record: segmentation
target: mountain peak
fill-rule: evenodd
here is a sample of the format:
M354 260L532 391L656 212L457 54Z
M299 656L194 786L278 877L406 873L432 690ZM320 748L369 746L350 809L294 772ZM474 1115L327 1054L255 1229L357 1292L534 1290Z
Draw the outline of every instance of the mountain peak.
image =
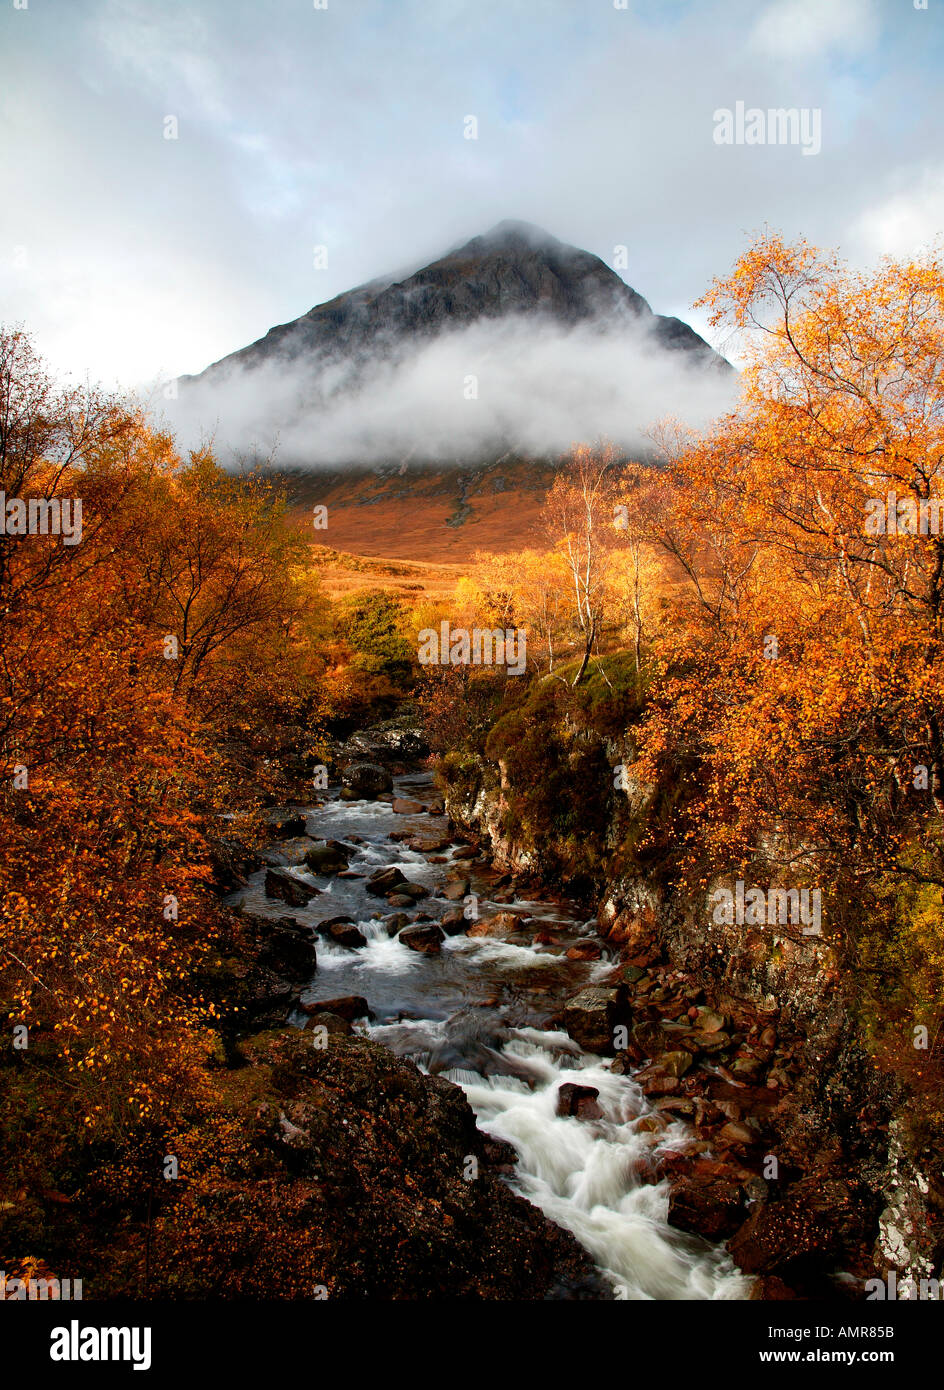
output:
M474 237L466 246L478 244L489 247L503 245L519 245L534 249L542 247L559 248L564 244L543 229L534 224L522 220L506 219L499 222L487 232Z
M533 350L557 352L577 403L578 434L602 430L602 414L588 409L590 388L602 393L601 411L624 398L634 413L651 407L651 390L641 387L631 408L627 371L641 380L670 379L680 398L691 391L686 366L724 372L730 368L686 323L654 314L647 301L596 255L559 240L534 224L508 218L411 274L372 280L317 306L185 381L186 393L208 391L193 408L214 413L213 390L233 382L238 386L229 401L255 398L272 425L287 424L292 413L312 422L338 418L347 409L365 416L370 400L382 392L396 414L401 393L425 381L416 417L439 418L451 387L442 384L453 371L460 380L473 373L483 352L481 370L495 371L505 384L521 379L512 413L547 414L548 407L532 403L535 376L521 365ZM444 431L445 448L470 424L469 410ZM489 367L489 345L509 357L502 368ZM570 424L559 425L565 448L573 437ZM344 457L359 458L358 449L341 440ZM462 371L450 364L457 350L465 354ZM373 436L363 448L376 453L383 442ZM500 449L518 447L513 430ZM673 393L669 395L669 413L679 413ZM489 438L503 432L497 416ZM265 377L245 377L263 368ZM475 418L490 419L485 409Z

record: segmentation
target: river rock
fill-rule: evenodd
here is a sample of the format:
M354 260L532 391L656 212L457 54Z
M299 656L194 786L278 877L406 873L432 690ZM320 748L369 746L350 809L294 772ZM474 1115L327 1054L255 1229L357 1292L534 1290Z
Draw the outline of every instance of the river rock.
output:
M401 871L394 866L389 866L374 873L366 884L366 892L374 896L384 896L396 890L398 886L403 884L407 881Z
M440 926L447 935L454 935L461 934L467 925L467 920L464 914L464 909L460 907L449 908L440 921Z
M442 891L442 896L448 900L453 901L462 900L469 892L470 884L468 879L460 879L446 884Z
M390 937L394 936L404 928L410 926L410 919L405 912L399 911L383 919L385 927Z
M398 909L412 906L414 901L412 897L403 892L398 891L387 895L387 900L389 905Z
M625 1048L618 1052L611 1065L610 1070L619 1075L632 1075L643 1062L647 1054L630 1039Z
M689 1052L682 1050L673 1050L661 1053L655 1060L655 1064L670 1075L680 1078L685 1075L692 1065L694 1060L693 1056Z
M571 1083L564 1083L558 1088L556 1110L558 1117L573 1117L583 1120L597 1120L604 1118L604 1113L598 1102L599 1092L597 1088Z
M664 1068L659 1066L651 1065L636 1073L634 1078L642 1088L647 1097L660 1097L668 1095L678 1090L679 1086L679 1079Z
M500 912L489 917L485 917L471 923L468 928L467 933L468 937L491 937L504 938L510 936L521 928L520 920L515 914L507 912Z
M731 1038L725 1031L719 1031L707 1033L693 1030L687 1036L687 1040L692 1042L700 1051L711 1053L722 1051L731 1046Z
M366 947L367 940L357 926L351 922L342 921L334 923L326 928L325 935L338 944L345 947L356 949Z
M729 1242L729 1249L733 1259L746 1274L769 1274L801 1256L828 1251L832 1242L831 1224L827 1218L811 1210L805 1201L788 1200L758 1206Z
M757 1142L758 1136L751 1128L741 1122L730 1120L718 1131L718 1139L732 1144L749 1145Z
M715 1241L722 1240L733 1234L743 1223L745 1211L742 1191L738 1183L722 1178L710 1179L691 1177L681 1179L674 1184L670 1192L668 1218L669 1224L678 1229Z
M562 1014L563 1025L568 1034L587 1051L611 1056L614 1051L614 1033L616 1028L629 1022L630 1013L625 985L609 988L590 985L568 1000Z
M307 850L304 856L304 862L311 871L317 874L332 874L347 870L348 864L347 858L342 856L336 848L322 842Z
M394 797L392 804L393 811L398 814L410 815L422 813L426 811L426 806L422 803L418 801L406 798Z
M580 961L599 960L602 954L602 948L600 942L590 939L580 939L564 953L568 959Z
M250 919L258 948L256 963L264 969L296 982L310 979L317 969L316 945L313 934L309 928L290 917L279 918L275 921L254 914Z
M435 924L412 925L400 931L398 939L412 950L427 954L439 954L444 935L441 929Z
M322 1026L329 1035L353 1035L353 1029L350 1021L336 1013L327 1011L321 1011L316 1008L306 1019L303 1029L314 1029Z
M321 890L298 879L283 869L271 868L265 874L265 893L267 897L280 899L290 906L297 907L305 907L311 898L319 894Z
M309 1015L321 1012L336 1015L350 1022L358 1018L370 1016L370 1011L367 1000L362 996L350 995L324 1000L300 1000L300 1008Z
M357 762L344 769L342 773L342 781L341 798L347 800L375 799L392 787L392 778L387 770L375 763Z
M655 1113L650 1113L639 1120L635 1126L635 1130L640 1133L661 1134L668 1128L668 1122L661 1114Z
M693 1023L696 1030L701 1033L708 1034L716 1034L725 1028L726 1022L725 1016L704 1007L698 1007L696 1011Z
M425 886L421 884L413 882L404 882L398 886L398 892L408 896L413 899L420 899L429 896L429 889Z

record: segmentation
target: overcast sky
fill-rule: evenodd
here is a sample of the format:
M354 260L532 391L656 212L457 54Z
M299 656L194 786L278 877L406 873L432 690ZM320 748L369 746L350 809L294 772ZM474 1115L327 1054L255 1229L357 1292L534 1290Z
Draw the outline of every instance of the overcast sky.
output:
M625 10L608 0L327 0L326 10L307 0L26 0L2 0L0 11L0 318L30 327L56 370L132 387L202 367L349 287L399 268L412 269L504 218L527 219L613 263L615 245L629 248L623 276L660 312L677 314L705 331L691 304L763 223L838 249L858 263L917 250L944 226L944 101L941 94L944 0L811 0L629 0ZM746 106L816 108L822 111L822 150L808 157L798 146L718 146L713 112ZM477 119L478 139L464 139L468 115ZM314 247L327 248L327 265L315 269Z

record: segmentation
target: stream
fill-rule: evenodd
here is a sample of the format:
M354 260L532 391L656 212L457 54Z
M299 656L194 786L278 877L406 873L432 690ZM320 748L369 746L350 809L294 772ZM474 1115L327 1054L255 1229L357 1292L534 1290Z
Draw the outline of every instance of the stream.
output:
M438 955L418 953L390 935L381 919L395 910L365 890L368 877L378 869L396 865L408 880L430 889L415 909L437 920L456 903L431 895L445 886L459 844L438 851L443 863L388 837L392 831L447 836L446 818L395 813L389 801L342 801L334 789L323 804L307 812L306 842L280 841L265 856L321 890L305 909L291 908L291 915L310 925L344 913L356 921L368 944L356 950L318 938L318 970L304 996L306 1002L346 995L366 996L373 1016L354 1026L423 1069L449 1078L463 1089L483 1131L512 1145L519 1156L511 1187L576 1237L611 1282L618 1300L701 1300L746 1298L752 1281L740 1274L725 1251L668 1225L669 1183L645 1181L645 1173L664 1152L684 1147L691 1133L680 1119L661 1132L649 1132L643 1122L653 1111L634 1079L611 1072L609 1060L587 1053L549 1022L570 995L610 974L614 959L572 960L564 952L594 928L570 905L519 899L493 901L495 872L463 863L482 918L506 910L532 920L509 940L448 934ZM344 841L350 848L350 878L312 874L301 860L312 839ZM600 1116L593 1119L557 1115L559 1087L569 1082L597 1089ZM264 869L229 901L254 913L275 918L286 914L285 904L264 896ZM431 773L395 777L393 794L429 804L435 795Z

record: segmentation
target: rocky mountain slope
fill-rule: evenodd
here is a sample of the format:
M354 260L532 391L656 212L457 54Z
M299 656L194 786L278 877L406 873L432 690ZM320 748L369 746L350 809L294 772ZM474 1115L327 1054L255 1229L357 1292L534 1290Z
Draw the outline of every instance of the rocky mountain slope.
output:
M402 280L379 278L338 296L286 324L275 326L262 338L214 363L198 376L180 379L188 384L226 378L234 369L309 358L321 368L345 358L352 366L366 365L379 350L388 355L421 338L479 321L532 313L566 326L591 321L610 327L620 323L648 331L657 347L693 354L699 361L723 371L730 368L684 321L655 314L645 299L596 256L562 242L528 223L506 221Z

